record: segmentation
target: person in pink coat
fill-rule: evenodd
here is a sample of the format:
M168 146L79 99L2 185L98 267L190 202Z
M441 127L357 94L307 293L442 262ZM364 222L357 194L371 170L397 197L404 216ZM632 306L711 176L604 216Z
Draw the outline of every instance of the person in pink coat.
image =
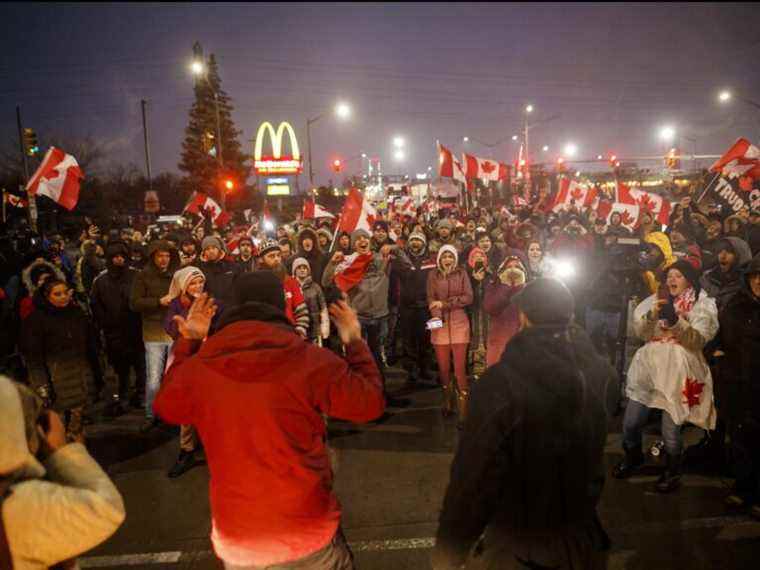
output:
M456 389L450 377L451 358L452 354L458 394L456 398L459 415L459 425L463 424L466 414L469 389L466 367L467 350L470 338L470 327L465 308L473 302L473 294L469 277L464 269L458 265L458 252L452 245L444 245L438 252L436 261L437 269L429 274L427 284L427 296L429 308L434 321L440 319L442 326L432 329L431 341L435 349L444 396L443 411L444 415L452 415Z

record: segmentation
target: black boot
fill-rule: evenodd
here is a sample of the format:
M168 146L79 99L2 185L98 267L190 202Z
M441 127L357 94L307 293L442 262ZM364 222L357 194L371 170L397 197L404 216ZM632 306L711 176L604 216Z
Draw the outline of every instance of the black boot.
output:
M613 477L620 479L625 479L633 475L644 463L645 459L641 444L628 449L624 444L625 458L619 464L614 467L613 472Z
M669 493L675 490L680 486L681 472L681 455L675 456L668 454L667 459L666 469L660 477L655 485L655 490L660 493Z
M177 478L198 464L196 460L194 451L185 451L181 451L177 460L168 473L168 478Z

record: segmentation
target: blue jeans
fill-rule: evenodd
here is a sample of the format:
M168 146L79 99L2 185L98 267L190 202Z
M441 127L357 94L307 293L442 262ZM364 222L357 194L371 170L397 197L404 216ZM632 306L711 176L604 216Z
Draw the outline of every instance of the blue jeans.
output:
M626 449L642 446L642 431L647 422L651 409L644 405L633 400L629 400L625 412L623 423L623 444ZM683 440L680 425L676 425L668 413L663 410L662 415L661 431L666 452L671 456L676 457L681 455L683 448Z
M145 342L146 380L145 403L145 411L147 419L153 419L154 415L152 406L159 389L171 346L170 342Z

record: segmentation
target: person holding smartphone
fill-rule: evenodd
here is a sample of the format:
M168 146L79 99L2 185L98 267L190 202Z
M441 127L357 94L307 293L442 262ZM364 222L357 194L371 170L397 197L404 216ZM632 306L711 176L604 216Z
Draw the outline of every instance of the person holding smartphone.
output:
M666 469L656 484L655 491L665 493L675 490L680 485L681 463L683 449L682 426L688 422L705 429L714 429L716 421L711 371L702 353L703 346L717 335L718 327L718 312L715 300L709 297L699 284L699 272L688 262L680 259L668 267L664 274L664 282L659 291L643 301L634 311L634 324L637 334L647 343L635 354L628 373L627 394L629 398L623 422L623 447L626 458L614 468L613 475L617 478L628 478L645 462L642 447L642 432L652 408L662 409L662 435L667 455Z

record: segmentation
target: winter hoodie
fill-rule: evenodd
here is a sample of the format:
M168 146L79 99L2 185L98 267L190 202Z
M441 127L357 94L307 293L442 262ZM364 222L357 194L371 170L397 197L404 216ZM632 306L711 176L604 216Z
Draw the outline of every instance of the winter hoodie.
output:
M719 311L725 307L729 299L742 288L742 276L743 268L751 261L752 257L749 246L744 240L734 237L725 237L721 239L729 243L736 255L735 265L727 273L723 272L719 264L703 274L700 280L700 285L710 296L715 298Z

